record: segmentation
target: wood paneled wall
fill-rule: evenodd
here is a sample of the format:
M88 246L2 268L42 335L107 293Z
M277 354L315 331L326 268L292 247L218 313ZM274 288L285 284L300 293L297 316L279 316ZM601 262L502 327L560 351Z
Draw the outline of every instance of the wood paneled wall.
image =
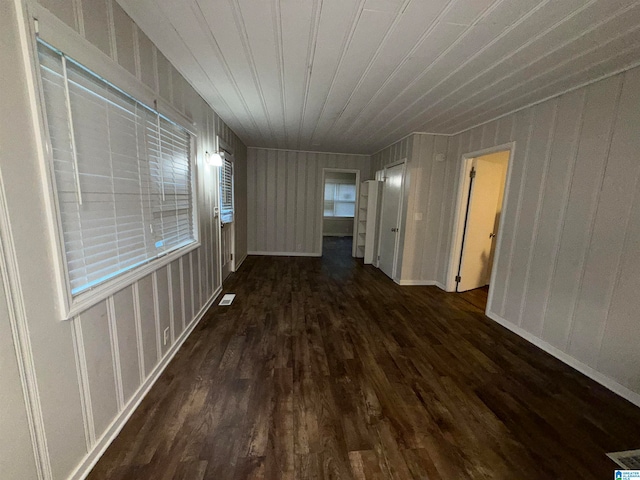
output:
M358 155L249 148L247 157L248 245L249 254L302 255L319 255L321 251L322 223L322 177L324 168L334 168L355 169L360 171L360 182L371 178L370 156Z
M13 66L2 74L3 98L12 100L0 103L0 115L12 121L0 124L0 141L3 145L0 172L14 249L8 256L16 261L18 275L14 279L19 288L13 298L18 324L29 330L26 360L32 361L37 388L27 387L28 395L38 401L28 406L36 433L42 432L44 440L36 450L44 459L39 466L43 478L62 479L81 475L132 410L220 289L218 247L218 223L213 220L213 208L217 204L216 169L203 164L203 152L214 148L216 134L234 148L236 159L237 254L246 254L246 148L114 1L41 0L40 4L48 9L63 30L66 37L93 50L107 62L118 62L128 80L146 85L168 104L197 125L198 208L201 246L68 321L61 321L55 278L55 263L49 237L41 170L34 136L27 77L18 38L19 12L13 7L21 2L3 2L0 17L0 59ZM169 342L164 344L162 334L169 327ZM3 420L3 440L8 431ZM119 79L108 79L117 84Z
M493 318L640 405L640 353L636 347L640 342L640 295L639 256L640 238L640 134L640 69L636 68L449 138L446 161L442 164L433 163L433 152L439 151L444 140L415 137L413 150L420 147L425 152L419 162L423 178L414 203L423 212L423 224L414 236L421 261L403 263L403 277L416 283L445 284L450 255L457 188L463 154L514 141L515 150L502 220L489 314Z

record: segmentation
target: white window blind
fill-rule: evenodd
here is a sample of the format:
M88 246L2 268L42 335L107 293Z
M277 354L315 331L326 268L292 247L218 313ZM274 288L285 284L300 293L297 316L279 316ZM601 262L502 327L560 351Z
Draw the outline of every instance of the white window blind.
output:
M233 163L226 158L224 158L223 165L220 169L220 193L221 219L222 223L229 223L233 222L234 216L234 203L233 180Z
M325 183L324 208L324 217L354 217L355 212L356 190L356 186L352 184L328 182L328 179Z
M39 40L38 47L46 117L52 149L56 194L71 294L76 295L177 248L195 241L193 214L193 196L189 133L56 50Z

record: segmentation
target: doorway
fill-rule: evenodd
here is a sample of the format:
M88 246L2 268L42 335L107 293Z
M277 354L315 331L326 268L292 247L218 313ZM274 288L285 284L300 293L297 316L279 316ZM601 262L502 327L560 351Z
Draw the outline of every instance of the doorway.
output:
M378 266L386 275L395 280L397 275L397 264L400 236L400 227L402 215L402 204L404 184L405 164L403 160L401 163L386 167L384 171L384 178L381 208L380 228L378 258Z
M360 171L349 169L335 169L323 168L321 226L320 230L321 234L320 252L334 255L343 255L350 256L353 248L353 235L356 230L355 221L358 204L360 177Z
M489 296L499 238L500 224L512 149L510 145L464 156L461 174L456 226L447 290L462 294L462 297L479 308L486 309Z

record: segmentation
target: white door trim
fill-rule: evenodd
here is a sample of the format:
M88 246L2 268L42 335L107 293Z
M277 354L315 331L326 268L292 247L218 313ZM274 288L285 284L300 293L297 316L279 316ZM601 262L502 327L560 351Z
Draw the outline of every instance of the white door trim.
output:
M482 156L503 151L509 151L509 157L502 209L508 204L513 160L515 152L516 141L507 143L463 154L461 158L461 164L458 183L457 197L454 218L451 247L449 255L449 265L446 280L446 292L456 292L456 283L455 279L459 265L463 236L465 214L464 213L469 196L469 174L473 159ZM490 281L486 312L490 310L496 271L495 267L501 254L502 227L497 235L495 253Z
M360 188L360 169L329 168L323 168L322 173L322 181L320 191L319 214L318 220L319 244L319 256L322 256L323 248L323 229L324 207L324 201L325 179L327 172L350 173L354 173L356 176L355 183L356 181L356 196L355 209L353 221L352 257L353 255L355 258L355 252L357 229L357 222L359 206Z

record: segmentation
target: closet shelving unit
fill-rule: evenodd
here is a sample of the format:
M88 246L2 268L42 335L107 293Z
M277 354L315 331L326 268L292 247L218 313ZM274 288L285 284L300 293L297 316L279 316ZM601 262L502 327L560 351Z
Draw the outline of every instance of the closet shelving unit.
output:
M360 188L357 217L357 231L354 237L354 243L353 256L357 258L363 258L365 264L372 264L377 245L377 235L376 235L379 217L379 200L381 196L382 186L382 182L374 180L363 181Z

